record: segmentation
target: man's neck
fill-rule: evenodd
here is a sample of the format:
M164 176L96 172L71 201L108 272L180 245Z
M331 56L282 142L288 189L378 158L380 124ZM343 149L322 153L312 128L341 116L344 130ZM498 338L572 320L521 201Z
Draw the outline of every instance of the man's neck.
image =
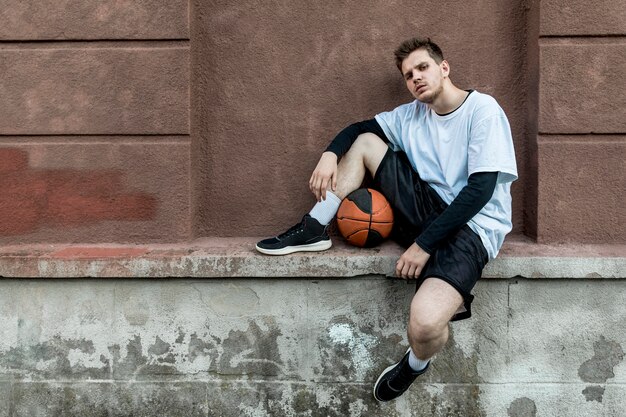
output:
M454 111L463 103L469 93L456 87L448 78L447 81L442 92L433 103L427 105L438 114L443 115Z

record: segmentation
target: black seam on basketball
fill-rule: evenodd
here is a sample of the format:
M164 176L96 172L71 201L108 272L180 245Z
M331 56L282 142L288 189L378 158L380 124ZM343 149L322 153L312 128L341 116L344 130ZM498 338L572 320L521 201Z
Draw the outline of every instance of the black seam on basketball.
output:
M395 217L390 203L386 200L383 194L381 200L376 190L367 188L361 188L350 193L343 201L349 201L355 207L345 211L348 213L339 213L336 217L338 222L345 222L347 231L343 229L339 223L338 224L339 230L346 240L357 246L364 247L372 247L377 245L384 241L382 229L387 236L389 232L389 228L393 226ZM377 203L384 203L378 210L374 210L375 199ZM386 220L383 221L377 221L376 216L380 216ZM355 243L358 239L359 243Z
M361 218L359 218L343 216L341 217L337 217L337 220L350 220L360 222L366 222L368 221ZM389 221L382 221L374 220L376 221L372 221L369 223L378 224L389 224L394 222L393 220Z
M385 209L390 206L389 204L385 204L385 206L384 206L380 209L374 212L373 213L373 214L377 214L384 210Z
M369 231L371 231L372 219L372 211L373 205L372 203L372 207L370 207L369 223L368 228L368 238L369 236ZM372 195L369 189L367 189L367 192L369 196L371 202L373 203L373 201ZM367 242L367 238L366 236L366 240Z
M359 229L357 230L356 230L347 236L346 235L345 239L349 239L355 235L356 234L360 232L368 231L368 229Z
M342 220L352 220L356 221L367 222L367 220L361 218L351 217L343 216L341 217L337 217L337 219Z

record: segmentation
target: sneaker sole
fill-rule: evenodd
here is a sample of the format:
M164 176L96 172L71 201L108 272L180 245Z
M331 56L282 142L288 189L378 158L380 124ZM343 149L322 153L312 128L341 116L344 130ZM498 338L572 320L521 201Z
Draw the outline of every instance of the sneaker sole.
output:
M376 401L381 402L388 402L385 400L379 399L376 394L376 388L383 377L386 373L395 367L398 363L396 363L386 368L380 375L377 380L375 384L374 383L373 395Z
M255 246L256 250L263 254L270 255L285 255L297 252L310 252L323 251L328 249L332 247L332 241L328 240L324 240L322 241L306 245L292 246L288 246L284 248L276 249L268 249L262 248L257 245Z

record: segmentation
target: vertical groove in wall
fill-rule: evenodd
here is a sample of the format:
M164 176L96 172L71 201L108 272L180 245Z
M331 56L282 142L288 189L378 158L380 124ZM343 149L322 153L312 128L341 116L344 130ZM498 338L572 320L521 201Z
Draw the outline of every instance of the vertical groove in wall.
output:
M524 70L526 74L527 90L526 98L527 102L527 124L526 131L527 145L525 157L525 176L523 230L524 234L532 238L537 239L538 209L538 146L537 142L538 134L539 87L540 68L539 49L540 25L540 0L527 0L525 4L527 14L526 63Z
M190 49L190 104L190 131L191 135L190 160L191 167L190 171L191 233L192 238L204 235L202 213L200 209L202 201L202 192L207 165L205 136L198 124L198 115L204 107L201 102L202 95L197 93L204 84L201 80L201 73L199 59L200 54L198 50L202 48L198 41L201 30L201 17L199 13L199 7L196 2L190 0L189 7Z

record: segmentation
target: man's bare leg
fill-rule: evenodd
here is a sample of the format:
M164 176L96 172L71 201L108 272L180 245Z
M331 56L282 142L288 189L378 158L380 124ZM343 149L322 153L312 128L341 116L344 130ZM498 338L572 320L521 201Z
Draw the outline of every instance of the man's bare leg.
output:
M375 134L369 133L359 135L351 147L338 164L338 178L337 187L334 193L341 199L345 198L349 193L359 188L363 181L366 170L370 172L372 176L375 174L388 148L387 144Z
M442 349L447 341L449 333L448 324L451 319L463 301L462 296L449 284L439 278L428 278L422 284L412 300L408 329L408 336L411 348L400 361L384 370L374 385L374 397L379 401L389 401L396 398L406 391L415 379L427 370L430 358ZM415 369L411 365L411 361L421 366ZM417 357L410 358L412 352Z
M456 289L446 282L437 278L427 278L422 284L412 300L408 328L408 337L411 348L418 359L425 360L429 359L443 348L448 339L449 331L449 322L463 302L462 296Z

